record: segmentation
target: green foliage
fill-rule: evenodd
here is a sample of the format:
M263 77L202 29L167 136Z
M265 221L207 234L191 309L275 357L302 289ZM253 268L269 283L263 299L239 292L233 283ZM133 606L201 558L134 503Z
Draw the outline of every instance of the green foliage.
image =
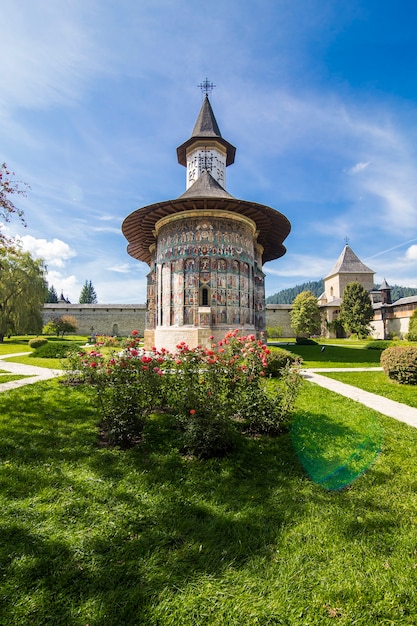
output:
M53 285L52 286L48 288L45 299L45 303L57 303L58 301L58 296L56 291Z
M61 316L57 316L53 318L44 326L43 330L43 334L55 334L57 337L62 336L62 337L67 333L73 333L77 331L78 325L77 321L75 317L70 315L63 315Z
M324 280L322 279L318 281L312 281L303 283L292 288L283 289L275 294L266 298L266 303L271 304L292 304L297 295L305 291L311 291L317 298L324 292Z
M411 346L392 346L381 353L381 365L386 375L390 378L402 384L417 385L417 347Z
M370 333L370 324L373 318L373 310L371 300L368 293L359 282L352 282L347 284L344 290L340 311L339 319L343 326L346 332L354 334L361 338L367 337Z
M255 397L258 405L268 405L272 412L268 418L268 426L261 427L267 420L260 415L245 414L242 418L262 431L271 430L270 422L276 426L285 420L293 405L299 376L295 371L290 377L281 373L280 390L270 402L264 380L267 375L268 359L270 352L267 346L253 336L238 336L238 330L227 334L223 340L208 349L200 347L191 349L183 341L178 345L175 353L171 354L164 350L145 353L139 346L139 340L135 336L128 340L123 351L112 355L109 359L96 350L79 352L68 359L68 381L90 385L95 389L102 418L102 426L110 443L125 446L132 445L142 433L149 415L156 410L168 410L176 416L178 426L181 432L184 451L201 458L223 455L231 450L237 442L237 425L236 416L240 413L242 405L248 405Z
M82 289L79 300L79 303L84 304L93 304L97 303L97 295L94 288L91 280L89 281L86 280Z
M40 358L44 359L49 358L57 358L62 359L67 357L71 353L77 350L79 346L66 342L60 342L56 341L52 342L45 340L47 342L37 347L34 351L30 356L30 358Z
M273 378L278 378L282 375L282 370L288 365L299 365L301 360L300 360L299 356L292 353L284 349L278 348L273 348L270 352L267 357L267 363L266 374Z
M0 256L1 279L0 284L0 343L8 334L39 333L42 328L42 313L46 288L45 273L46 269L41 259L34 260L28 252L23 252L16 248L0 247Z
M291 321L291 325L297 336L302 335L310 336L320 331L320 310L317 301L317 297L310 291L304 291L297 295L293 303L292 309L290 313Z
M296 345L318 345L318 343L314 340L310 338L302 337L297 337L296 340Z
M409 325L408 329L407 338L408 341L417 341L417 309L416 309L411 316L409 321Z
M35 350L48 343L48 340L45 338L41 338L37 337L29 340L28 345Z
M378 350L382 351L388 348L392 345L392 341L388 340L374 340L367 343L364 348L368 350Z
M281 326L277 326L273 327L267 327L266 330L266 336L268 339L281 337L283 331Z

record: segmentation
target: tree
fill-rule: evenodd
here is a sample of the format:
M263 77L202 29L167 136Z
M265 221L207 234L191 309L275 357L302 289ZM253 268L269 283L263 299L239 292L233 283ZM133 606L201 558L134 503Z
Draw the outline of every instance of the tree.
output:
M77 321L74 316L68 315L62 315L64 316L55 317L50 320L45 326L43 330L44 334L55 334L63 337L65 333L77 332L76 331L78 327Z
M343 297L340 309L339 319L343 326L346 332L356 335L362 339L370 334L370 324L374 314L370 297L365 288L358 282L351 282L346 285L343 293Z
M417 341L417 309L416 309L411 316L409 321L409 325L408 329L407 338L408 341Z
M25 226L26 225L23 215L23 211L17 208L14 204L10 196L15 195L21 195L26 196L26 190L21 187L19 182L12 178L16 175L8 169L7 165L3 162L0 168L0 219L2 219L6 222L10 222L13 215L17 215ZM8 239L0 232L0 245L5 246L10 245L11 241ZM29 184L23 183L26 188L29 188Z
M97 296L91 280L89 281L86 280L81 292L79 300L79 303L84 304L96 304L98 300L97 301Z
M57 293L53 285L51 285L50 289L49 287L46 296L45 303L56 303L58 302L58 298Z
M46 269L41 259L34 260L28 252L24 252L15 247L0 247L0 261L1 275L0 286L0 342L4 342L4 335L20 333L40 332L42 328L42 314L47 286L45 275Z
M298 336L310 336L320 331L320 310L318 305L317 298L311 291L303 291L295 297L292 309L290 313L291 319L291 325L297 337Z

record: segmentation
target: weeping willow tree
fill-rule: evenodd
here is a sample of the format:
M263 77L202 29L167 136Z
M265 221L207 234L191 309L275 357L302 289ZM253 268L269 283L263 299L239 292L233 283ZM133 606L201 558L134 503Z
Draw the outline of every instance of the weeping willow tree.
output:
M42 313L47 287L45 276L46 269L41 259L33 259L28 252L24 252L16 247L0 247L0 342L3 342L5 336L12 334L38 333L42 331Z

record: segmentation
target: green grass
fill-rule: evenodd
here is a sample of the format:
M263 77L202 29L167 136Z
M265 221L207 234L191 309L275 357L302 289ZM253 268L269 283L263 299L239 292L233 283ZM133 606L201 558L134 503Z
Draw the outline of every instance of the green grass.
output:
M39 367L51 369L63 369L64 360L59 358L44 358L28 356L22 356L18 357L11 357L3 361L6 362L12 362Z
M168 417L156 417L149 422L145 440L135 449L124 451L97 446L97 412L86 391L63 386L55 380L0 394L0 564L2 568L0 622L9 626L66 625L76 626L147 625L334 625L413 624L417 623L416 568L417 499L416 494L417 430L383 417L362 406L306 382L298 402L293 431L274 439L248 439L231 458L201 462L181 456ZM324 470L348 463L358 476L355 453L363 440L384 433L381 454L367 458L368 468L347 490L331 491L318 484Z
M354 386L369 392L377 394L395 401L403 403L413 407L417 408L417 386L413 385L401 385L389 379L384 372L335 372L329 373L325 372L324 375L329 377Z
M364 349L364 341L362 345L352 346L351 344L335 345L297 345L295 344L287 346L283 345L282 347L297 355L301 356L303 360L302 367L307 368L334 367L379 367L380 363L380 351L376 350L368 350ZM271 350L275 349L272 346ZM324 346L324 351L321 350Z
M0 384L1 384L24 378L28 377L23 375L18 375L6 373L5 374L1 373L0 376Z

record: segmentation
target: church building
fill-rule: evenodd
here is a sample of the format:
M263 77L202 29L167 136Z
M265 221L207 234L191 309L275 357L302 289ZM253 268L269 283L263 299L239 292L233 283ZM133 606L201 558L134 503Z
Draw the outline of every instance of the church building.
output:
M290 231L290 223L284 215L269 206L235 198L226 191L226 168L234 163L236 148L222 137L206 90L205 96L191 136L177 148L178 161L186 170L186 190L179 198L160 202L137 209L124 220L122 230L128 242L127 251L134 258L149 265L147 281L147 313L144 337L146 349L153 346L173 350L182 340L192 348L198 345L209 346L213 340L218 341L229 331L238 328L244 333L259 334L265 330L266 320L264 263L283 256L286 251L283 242Z

